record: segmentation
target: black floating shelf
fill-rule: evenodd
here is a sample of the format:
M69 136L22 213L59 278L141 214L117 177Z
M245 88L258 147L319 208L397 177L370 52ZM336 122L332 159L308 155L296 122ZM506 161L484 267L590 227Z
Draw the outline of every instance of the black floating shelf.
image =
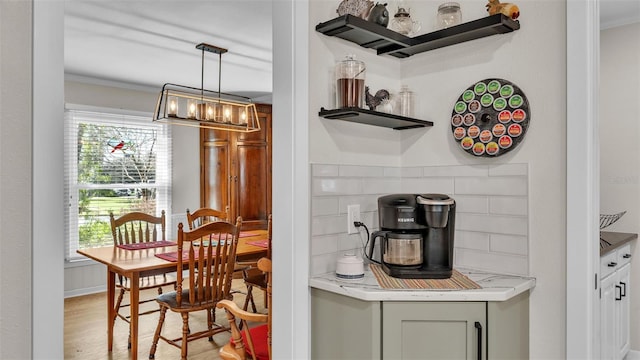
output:
M433 122L429 121L410 118L398 115L385 113L354 107L348 107L346 108L327 110L322 108L318 115L327 119L340 120L376 126L390 128L397 130L401 130L433 126Z
M363 47L377 50L378 55L387 54L400 58L405 58L415 54L468 41L493 35L511 32L520 29L520 23L502 14L497 14L464 23L448 28L411 38L398 33L372 22L350 15L345 15L317 25L315 30L329 36L335 36L355 43Z

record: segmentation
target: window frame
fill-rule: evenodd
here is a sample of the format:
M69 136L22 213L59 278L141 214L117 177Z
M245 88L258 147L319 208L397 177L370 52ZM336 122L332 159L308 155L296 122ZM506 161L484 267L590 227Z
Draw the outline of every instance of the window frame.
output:
M64 258L66 263L87 259L75 251L80 248L79 239L79 191L86 189L125 189L136 187L136 183L132 184L78 184L78 176L77 145L79 124L83 123L95 125L118 126L157 130L155 183L144 183L144 188L151 188L156 189L156 203L155 216L159 216L164 209L167 220L171 218L172 146L171 129L169 125L152 121L152 113L129 111L120 109L102 108L72 104L66 104L64 118L64 160L65 232L65 249Z

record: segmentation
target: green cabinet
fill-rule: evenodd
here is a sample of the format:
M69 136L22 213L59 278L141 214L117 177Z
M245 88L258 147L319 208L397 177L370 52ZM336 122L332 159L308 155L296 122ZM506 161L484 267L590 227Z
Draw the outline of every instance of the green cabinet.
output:
M475 301L365 301L317 289L312 289L311 317L312 359L526 359L529 355L528 339L529 335L529 308L528 291L508 300L497 302Z

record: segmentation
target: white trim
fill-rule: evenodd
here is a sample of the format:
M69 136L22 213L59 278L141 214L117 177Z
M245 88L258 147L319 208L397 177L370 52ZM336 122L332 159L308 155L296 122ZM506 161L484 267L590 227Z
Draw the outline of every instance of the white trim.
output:
M600 349L599 328L599 288L598 274L599 268L598 222L599 204L598 88L599 24L599 0L593 1L568 0L566 13L567 25L567 129L573 129L567 133L567 207L566 282L567 286L566 309L566 359L588 359L599 358Z
M308 61L309 15L308 0L273 1L273 84L274 88L273 125L273 193L274 241L274 277L273 286L274 296L273 343L273 359L308 359L310 352L310 325L309 256L310 217L309 202L309 154Z

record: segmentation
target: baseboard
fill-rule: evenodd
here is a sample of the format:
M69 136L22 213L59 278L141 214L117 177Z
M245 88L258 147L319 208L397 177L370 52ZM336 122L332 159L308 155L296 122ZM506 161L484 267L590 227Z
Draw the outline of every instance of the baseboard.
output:
M640 360L640 351L636 350L630 350L624 359L627 360Z
M64 299L68 298L86 295L103 292L106 292L106 287L107 286L103 285L102 286L98 286L94 287L78 289L67 291L64 292Z

